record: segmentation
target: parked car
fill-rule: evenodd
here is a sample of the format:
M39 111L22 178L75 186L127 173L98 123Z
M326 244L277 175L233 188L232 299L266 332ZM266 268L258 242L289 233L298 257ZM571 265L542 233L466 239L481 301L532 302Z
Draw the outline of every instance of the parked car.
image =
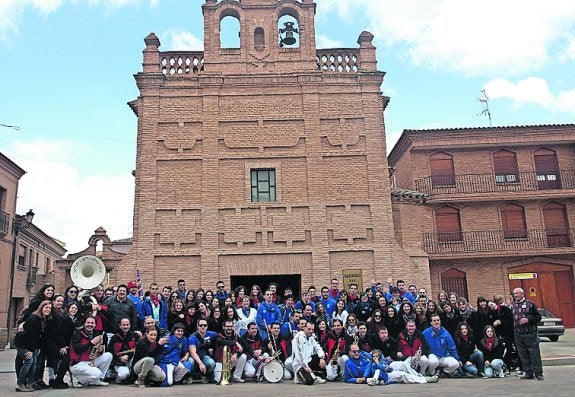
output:
M541 321L538 325L538 333L540 337L546 337L553 342L557 342L560 336L565 334L565 328L561 319L556 317L550 312L543 308L538 308L539 311L542 317Z

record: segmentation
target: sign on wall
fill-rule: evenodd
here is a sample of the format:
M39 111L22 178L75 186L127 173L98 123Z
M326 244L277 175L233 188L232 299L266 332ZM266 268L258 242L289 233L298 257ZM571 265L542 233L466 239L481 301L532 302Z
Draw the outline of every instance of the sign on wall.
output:
M343 281L343 288L348 291L350 284L356 284L358 287L358 291L363 291L362 276L362 269L342 269Z
M538 278L538 274L536 273L511 273L507 275L510 280L514 280L533 279Z

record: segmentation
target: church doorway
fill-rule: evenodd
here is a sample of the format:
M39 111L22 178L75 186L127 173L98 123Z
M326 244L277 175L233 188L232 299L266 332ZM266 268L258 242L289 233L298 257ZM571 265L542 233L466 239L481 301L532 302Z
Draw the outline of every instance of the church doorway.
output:
M245 286L249 294L253 285L259 285L263 292L265 291L269 283L274 282L277 284L277 292L280 297L283 297L283 292L286 287L290 287L296 300L299 298L301 290L301 274L278 274L280 275L259 276L247 275L237 276L231 275L230 280L232 290L239 286Z

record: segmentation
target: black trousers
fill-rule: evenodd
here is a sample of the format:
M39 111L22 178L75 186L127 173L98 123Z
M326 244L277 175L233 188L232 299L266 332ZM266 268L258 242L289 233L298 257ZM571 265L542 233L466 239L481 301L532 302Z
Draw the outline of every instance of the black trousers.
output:
M522 370L528 375L543 375L542 362L539 346L539 342L537 332L522 334L516 332L514 336L515 344L522 366Z
M298 371L298 373L304 384L309 385L313 385L315 381L315 376L309 373L303 368ZM320 366L320 359L318 355L313 355L308 365L314 373L318 372L322 372L324 370Z

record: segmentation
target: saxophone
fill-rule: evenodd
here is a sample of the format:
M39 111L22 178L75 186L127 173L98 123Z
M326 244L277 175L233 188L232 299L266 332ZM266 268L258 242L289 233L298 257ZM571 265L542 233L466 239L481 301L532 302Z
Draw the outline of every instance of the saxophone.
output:
M339 357L340 351L340 339L337 339L336 344L336 348L332 354L330 362L332 366L337 366L337 361Z
M98 343L92 348L89 358L90 356L91 362L90 360L89 366L95 367L95 361L98 355L100 349L102 345L103 339L103 335L100 335L100 337Z
M231 349L226 344L223 348L222 359L222 363L221 378L220 385L227 385L229 384L229 380L232 368L231 365Z
M135 353L136 348L131 348L133 349L124 350L126 351L121 351L116 354L118 357L129 354Z

